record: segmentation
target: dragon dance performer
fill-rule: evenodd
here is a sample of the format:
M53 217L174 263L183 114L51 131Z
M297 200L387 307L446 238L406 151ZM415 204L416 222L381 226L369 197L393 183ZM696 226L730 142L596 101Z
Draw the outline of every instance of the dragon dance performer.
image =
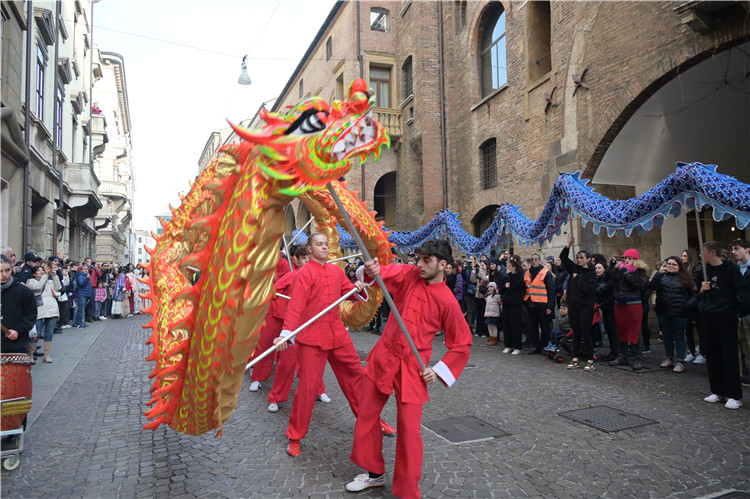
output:
M308 432L313 409L327 360L332 369L355 417L358 416L363 375L360 359L341 319L338 309L333 309L291 340L298 344L299 369L299 384L295 394L287 432L289 442L287 453L294 458L301 454L300 441ZM351 290L352 284L340 267L326 262L329 252L328 238L323 234L315 233L308 238L307 246L311 254L311 260L296 273L281 336L273 340L280 352L288 348L281 340L333 302ZM359 291L352 299L366 302L367 294L362 283L358 280L354 285ZM395 433L394 429L381 420L379 430L389 434Z
M452 260L451 246L445 240L430 240L414 250L420 257L417 265L379 265L377 258L364 264L364 270L369 278L362 278L367 286L379 273L392 296L425 365L429 365L433 340L437 331L444 330L447 352L437 364L422 370L395 320L388 321L382 336L367 357L359 413L355 427L351 460L366 471L345 486L347 490L352 492L385 485L385 464L382 453L382 437L378 423L379 415L390 396L395 390L397 406L397 436L393 486L393 494L402 498L420 498L419 483L422 471L423 447L420 431L423 404L429 400L427 385L435 382L439 378L448 388L456 381L469 359L472 335L456 299L444 281L444 269Z
M298 365L298 357L297 344L290 346L287 350L278 353L276 369L271 391L268 396L268 411L273 413L278 412L278 403L284 402L288 399L293 381ZM261 332L260 340L256 352L261 353L267 350L281 331L287 308L288 300L281 298L275 298L270 304L265 325ZM310 254L306 246L301 244L289 247L290 259L295 271L288 272L278 279L274 285L276 292L289 296L295 273L309 261ZM261 381L267 380L271 373L273 364L273 357L269 355L254 366L251 378L253 382L249 388L252 392L256 381L258 390ZM321 388L317 399L328 404L331 400L325 392L325 386L321 378Z

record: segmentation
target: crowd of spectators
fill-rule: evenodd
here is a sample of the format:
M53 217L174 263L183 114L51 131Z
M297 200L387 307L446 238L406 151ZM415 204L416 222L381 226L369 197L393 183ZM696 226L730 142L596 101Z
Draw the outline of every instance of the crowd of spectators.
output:
M745 359L750 343L741 343L738 332L744 330L746 339L750 333L750 242L736 239L726 250L717 242L705 242L700 259L694 249L686 249L678 256L671 256L651 267L642 260L639 250L632 248L609 258L583 250L570 254L575 240L571 237L559 255L543 257L535 253L526 258L503 251L496 257L463 255L446 267L446 283L458 301L475 337L487 337L487 346L501 345L503 354L520 355L524 350L531 355L557 352L561 339L569 338L571 355L566 368L594 372L598 363L607 362L613 366L627 366L637 371L643 369L643 355L651 353L649 317L653 303L658 327L658 339L664 344L665 356L659 367L678 373L684 373L690 363L707 365L711 394L705 398L706 402L723 402L728 409L736 409L742 405L742 384L750 384L750 375ZM352 275L362 262L358 260L347 265L347 273ZM380 314L366 331L380 330ZM411 254L403 263L416 264L416 257ZM387 317L387 306L382 311Z
M3 352L18 350L20 344L30 356L39 356L38 348L42 350L44 363L53 363L51 353L54 334L61 334L68 328L88 328L87 323L115 318L130 317L150 305L139 296L148 293L148 286L140 280L147 276L146 270L129 263L117 265L110 262L98 263L87 257L81 262L55 256L45 259L32 252L25 253L23 260L17 260L13 249L4 245L0 250L3 262L8 267L10 283L23 285L31 291L35 301L34 308L35 316L28 331L19 332L12 345L8 343L7 335L3 335Z

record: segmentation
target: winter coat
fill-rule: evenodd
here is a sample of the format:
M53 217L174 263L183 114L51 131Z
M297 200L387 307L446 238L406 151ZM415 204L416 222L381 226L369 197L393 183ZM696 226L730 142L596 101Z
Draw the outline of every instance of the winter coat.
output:
M614 309L614 287L611 276L606 271L605 274L601 276L597 276L597 286L595 291L596 301L602 309L609 310Z
M513 273L508 273L500 286L500 290L502 294L503 305L522 305L524 300L525 290L526 290L523 271L519 270ZM508 282L511 287L505 287Z
M85 273L79 271L76 278L77 280L77 297L92 297L91 281L90 277Z
M59 309L57 297L62 287L57 275L53 276L51 280L47 274L43 274L40 279L31 278L26 284L34 293L37 296L41 295L44 304L38 306L37 319L44 319L54 317L59 317Z
M641 292L648 282L648 277L643 269L636 269L633 271L624 267L615 268L614 274L615 280L615 287L614 291L615 297L615 302L621 305L642 304L642 299Z
M691 286L685 286L679 279L677 274L669 272L667 273L657 272L650 281L649 288L657 293L656 304L656 309L657 314L674 317L689 317L698 300L697 291L691 279Z
M596 300L597 276L591 264L583 266L574 263L569 257L569 247L564 247L559 256L565 268L569 275L569 281L567 286L566 297L568 304L584 307L593 307Z
M497 293L493 295L489 294L485 297L486 302L486 306L484 316L487 317L500 317L500 311L501 313L500 305L501 295Z
M0 290L0 315L2 315L2 325L18 332L18 340L9 340L5 334L1 334L1 349L3 353L27 353L29 341L29 332L37 320L37 308L34 293L26 286L14 279L7 288Z
M738 314L740 302L750 303L750 287L740 272L738 267L733 263L726 261L716 267L706 263L708 280L711 284L711 290L701 294L699 305L701 313L722 314Z
M475 284L476 288L475 297L481 299L482 299L487 295L480 292L480 288L486 289L488 285L489 281L489 277L487 271L480 270L478 271L472 271L471 276L471 282Z

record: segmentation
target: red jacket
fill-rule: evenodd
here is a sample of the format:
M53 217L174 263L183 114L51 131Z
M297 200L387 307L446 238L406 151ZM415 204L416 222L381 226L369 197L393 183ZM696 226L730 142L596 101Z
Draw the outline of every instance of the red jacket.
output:
M472 335L458 303L445 282L430 284L420 277L419 267L411 265L380 265L380 275L392 296L425 365L429 366L435 332L445 330L445 342L448 352L432 368L446 386L451 386L459 376L469 359ZM419 375L420 366L393 315L388 322L380 339L368 356L364 374L373 381L381 392L387 394L393 393L395 376L401 376L401 397L404 402L419 404L429 401L428 388ZM373 281L370 277L364 279L367 284Z
M341 268L334 264L327 263L323 265L311 259L305 266L293 273L292 291L284 320L284 326L282 332L284 336L293 331L323 310L354 287ZM352 342L341 319L338 308L334 308L297 335L295 339L303 344L317 346L324 350L334 349ZM366 290L362 295L356 294L349 298L352 301L366 301L367 297Z

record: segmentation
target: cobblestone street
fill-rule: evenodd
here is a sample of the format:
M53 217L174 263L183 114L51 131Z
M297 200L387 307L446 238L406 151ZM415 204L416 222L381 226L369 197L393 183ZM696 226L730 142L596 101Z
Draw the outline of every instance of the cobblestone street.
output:
M506 356L476 337L469 366L452 389L431 385L431 400L424 408L424 423L459 416L473 416L506 432L507 436L454 444L423 426L425 454L421 491L425 497L715 497L733 490L750 493L750 407L735 411L701 400L710 393L704 366L690 365L683 375L657 369L664 349L654 341L653 352L645 356L645 372L601 366L593 373L571 371L540 356ZM212 434L191 438L163 426L154 432L142 429L151 384L147 376L154 365L144 360L149 350L144 316L96 323L85 330L71 329L55 336L54 363L34 366L34 382L43 375L57 379L58 388L27 430L19 469L2 473L2 497L390 497L395 438L385 438L387 486L357 494L346 493L343 486L361 471L349 461L354 419L329 367L324 377L332 404L316 403L310 434L302 442L302 456L294 460L287 455L285 433L292 401L281 404L279 413L267 412L268 380L257 393L248 392L248 375L236 409L219 439ZM608 434L562 416L558 413L604 405L652 420L656 423ZM379 337L368 333L353 333L357 351L368 352ZM64 349L83 335L98 335L87 351ZM57 374L65 365L64 354L81 357L69 374ZM395 404L390 400L383 417L395 426ZM441 337L435 339L434 363L444 351Z

